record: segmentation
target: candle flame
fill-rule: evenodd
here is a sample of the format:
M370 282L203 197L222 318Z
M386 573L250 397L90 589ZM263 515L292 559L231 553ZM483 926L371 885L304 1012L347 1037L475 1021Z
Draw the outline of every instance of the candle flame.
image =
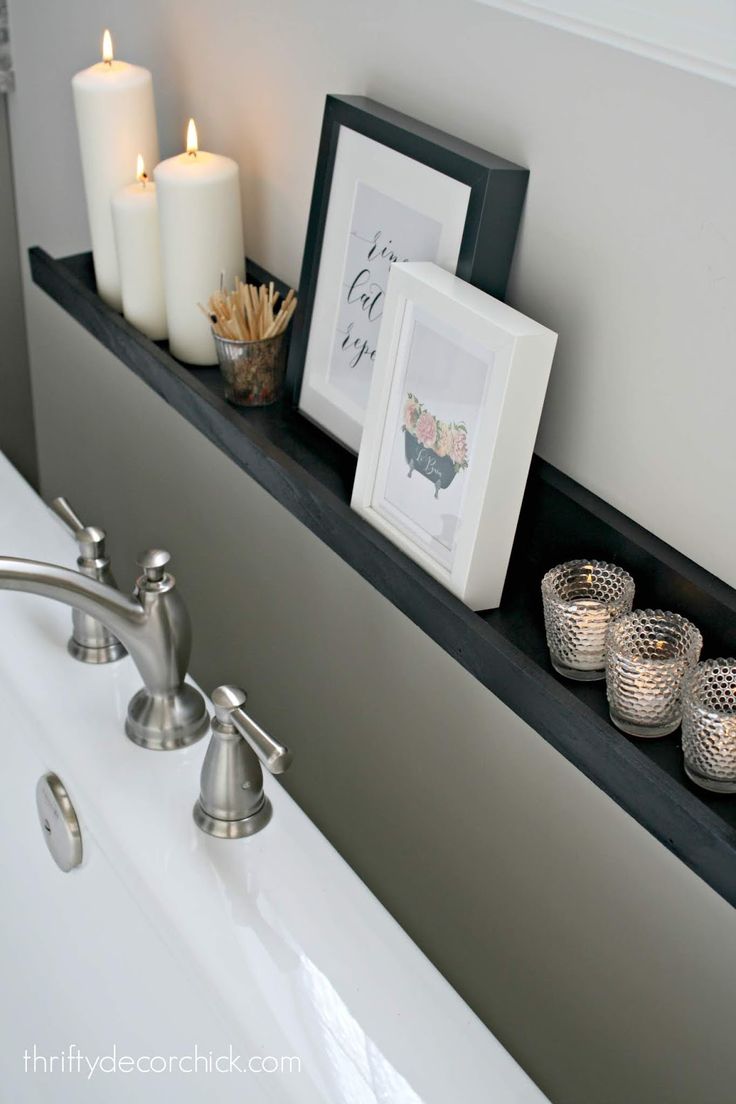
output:
M145 165L143 157L140 153L137 155L136 180L140 183L145 184L148 180L148 175L145 170Z
M113 58L113 50L111 34L109 30L105 29L103 36L102 47L102 61L108 66L112 64Z
M187 130L186 145L186 152L191 156L196 157L198 150L198 137L194 119L190 118Z

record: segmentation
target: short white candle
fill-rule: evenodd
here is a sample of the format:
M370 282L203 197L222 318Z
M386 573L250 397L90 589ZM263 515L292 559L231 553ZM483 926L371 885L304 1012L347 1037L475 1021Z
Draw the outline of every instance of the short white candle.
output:
M170 348L174 357L195 365L209 365L218 362L209 323L198 309L221 284L231 288L236 277L244 280L244 253L238 165L232 159L199 150L194 122L190 120L187 138L187 152L164 161L156 167L154 175L158 190L159 218L163 275Z
M111 306L120 309L122 304L117 258L111 212L111 201L114 194L128 182L138 152L142 153L148 164L156 164L159 153L151 73L146 69L113 59L111 36L107 30L103 40L103 61L73 76L72 84L98 293Z
M121 286L123 314L128 320L152 340L163 340L167 335L167 329L160 254L158 213L155 184L148 179L143 158L139 154L135 182L122 189L113 197L112 210Z

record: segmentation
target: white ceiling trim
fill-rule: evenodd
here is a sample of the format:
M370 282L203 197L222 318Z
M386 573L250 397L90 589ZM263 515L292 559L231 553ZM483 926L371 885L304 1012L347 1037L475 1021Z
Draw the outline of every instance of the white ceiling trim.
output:
M479 2L629 51L722 82L736 86L736 0L632 0L628 4L616 0L479 0Z

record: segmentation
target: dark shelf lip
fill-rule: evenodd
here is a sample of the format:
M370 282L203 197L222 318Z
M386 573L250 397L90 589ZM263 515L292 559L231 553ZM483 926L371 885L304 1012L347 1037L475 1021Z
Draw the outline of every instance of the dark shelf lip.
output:
M56 260L38 246L29 251L33 281L155 391L480 682L730 903L736 905L736 814L732 824L720 812L724 807L696 792L623 736L579 695L579 688L560 681L543 663L514 642L502 611L479 614L472 612L349 508L354 458L286 406L245 413L229 405L217 391L216 372L191 368L177 361L99 299L89 272L91 267L88 253ZM736 619L736 591L562 473L536 458L530 480L540 495L557 495L606 527L673 578L675 585L698 592L721 612ZM248 277L257 281L274 278L249 260Z
M736 592L725 582L695 562L607 502L546 462L540 464L540 477L612 527L626 535L629 540L646 550L648 554L689 580L700 589L731 610L736 618Z

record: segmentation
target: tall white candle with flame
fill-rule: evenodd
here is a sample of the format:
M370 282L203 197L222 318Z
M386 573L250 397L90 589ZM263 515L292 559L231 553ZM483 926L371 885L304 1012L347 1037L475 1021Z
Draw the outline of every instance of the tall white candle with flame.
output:
M103 60L73 76L72 85L97 285L100 296L111 306L120 309L122 302L110 202L114 194L131 180L131 170L140 151L148 165L156 165L159 155L152 80L149 70L114 59L110 34L106 31L103 40Z
M221 284L231 288L236 277L244 279L244 254L238 165L231 159L199 150L194 120L190 120L187 136L187 152L162 162L154 169L158 195L161 250L170 350L178 358L194 365L209 365L218 362L209 324L199 308Z
M156 186L147 176L143 157L139 153L136 168L136 181L117 192L112 201L112 214L121 286L123 314L136 327L153 340L161 340L168 336L160 255L159 227Z

